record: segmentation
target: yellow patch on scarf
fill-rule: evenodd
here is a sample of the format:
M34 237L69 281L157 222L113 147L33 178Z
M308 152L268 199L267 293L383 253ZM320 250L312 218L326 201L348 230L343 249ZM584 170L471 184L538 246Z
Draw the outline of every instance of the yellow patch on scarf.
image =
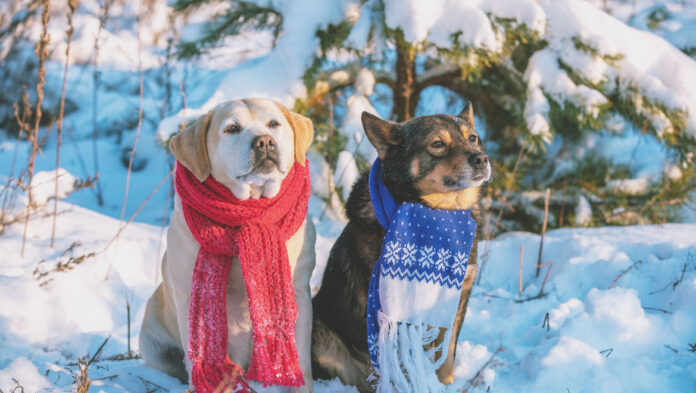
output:
M479 200L480 187L473 187L451 192L439 193L435 193L421 196L421 198L426 205L432 208L451 210L463 210L468 209Z

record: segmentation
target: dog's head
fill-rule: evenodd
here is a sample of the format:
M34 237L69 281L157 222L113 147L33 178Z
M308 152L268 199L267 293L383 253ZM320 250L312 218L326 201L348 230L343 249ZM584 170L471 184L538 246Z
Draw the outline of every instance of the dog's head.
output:
M491 178L491 166L483 145L475 129L472 106L470 102L465 109L457 116L442 114L418 117L403 123L386 121L366 112L362 113L362 123L368 139L376 149L383 164L382 174L385 185L398 201L423 202L434 208L460 209L467 208L478 199L480 187Z
M196 122L171 139L170 146L175 158L201 182L211 175L218 181L229 188L238 199L242 200L250 198L273 197L279 192L282 181L295 162L305 166L305 155L313 139L313 128L311 120L294 112L290 112L280 104L267 99L245 99L225 102L198 118Z

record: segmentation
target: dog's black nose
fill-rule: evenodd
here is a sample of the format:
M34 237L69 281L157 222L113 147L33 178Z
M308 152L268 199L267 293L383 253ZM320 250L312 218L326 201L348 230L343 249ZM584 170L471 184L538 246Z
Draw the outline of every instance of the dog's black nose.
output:
M276 149L276 142L272 136L268 135L261 135L263 136L258 136L253 139L251 145L253 150L269 152Z
M476 169L484 169L488 163L490 161L489 160L488 156L484 153L474 153L476 154L472 154L468 157L468 161L471 166Z

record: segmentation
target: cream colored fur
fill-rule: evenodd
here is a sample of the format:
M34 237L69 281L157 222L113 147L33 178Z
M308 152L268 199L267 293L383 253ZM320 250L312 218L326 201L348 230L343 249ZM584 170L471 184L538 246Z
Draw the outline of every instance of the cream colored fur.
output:
M293 133L301 132L303 141L311 137L311 121L308 130L297 130L296 123L310 121L292 112L295 122L289 121L287 111L271 100L248 99L223 103L201 118L198 126L205 124L207 130L195 132L193 125L184 144L180 139L176 148L171 144L178 158L188 169L194 168L198 170L197 176L211 174L240 198L256 198L274 195L278 192L274 184L279 183L296 160L304 159L304 152L299 155L294 151L299 139ZM192 275L199 248L185 221L180 200L177 195L167 235L168 248L162 262L162 282L148 301L140 336L140 350L143 361L148 365L180 378L190 378L190 367L182 362L188 347L188 312ZM298 388L271 387L265 389L258 385L251 385L259 392L296 392L307 393L313 391L310 350L311 341L312 309L309 281L315 262L315 231L311 220L305 220L302 226L286 243L299 315L295 326L296 340L300 364L306 384ZM252 328L249 314L246 290L239 259L233 258L227 289L228 351L231 360L246 369L250 361ZM251 175L241 180L236 177L249 170L247 145L251 143L252 136L271 134L279 144L281 167L277 172L261 176ZM243 130L233 135L223 133L224 127L232 121L239 123ZM264 129L271 118L282 125L273 131ZM187 160L200 160L208 156L209 163L183 162ZM205 138L205 143L195 143L196 138ZM303 148L309 148L309 143L302 143ZM202 146L206 147L207 152L201 152Z

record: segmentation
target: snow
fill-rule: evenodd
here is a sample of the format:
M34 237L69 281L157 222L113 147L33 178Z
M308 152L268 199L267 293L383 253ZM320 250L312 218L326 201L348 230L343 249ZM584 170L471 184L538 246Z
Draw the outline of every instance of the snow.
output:
M562 2L544 0L539 2L546 12L548 25L546 37L549 41L549 49L555 53L558 59L572 65L574 70L591 81L597 82L601 72L608 75L604 82L611 83L613 78L617 78L620 85L633 86L650 99L662 103L671 109L687 111L687 127L690 133L696 136L696 110L692 106L696 100L696 91L691 87L696 85L696 63L682 52L667 43L659 36L634 29L586 2L578 0L570 0ZM599 58L595 58L574 48L571 41L576 37L587 43L602 55L622 55L615 65L608 64Z
M13 361L4 369L0 371L0 387L11 391L18 385L16 381L28 381L23 383L23 388L31 392L35 392L50 387L50 383L41 375L39 373L35 365L28 359L24 357L19 357Z
M497 391L510 392L544 389L580 391L610 386L617 390L649 388L661 391L687 391L694 382L693 366L696 356L687 346L696 340L696 315L692 312L696 291L696 228L695 224L671 224L660 226L619 227L553 230L546 233L542 261L554 260L543 297L518 303L517 292L519 249L524 244L523 299L538 295L542 277L535 278L535 264L540 236L526 233L509 233L479 245L482 278L474 288L458 346L453 391L464 386L491 359L487 369L479 373L484 391L488 385ZM90 377L97 380L99 389L105 392L142 391L157 384L167 391L180 391L186 389L174 379L142 365L141 360L105 360L127 352L126 298L130 300L132 349L137 351L137 337L147 298L159 280L158 267L166 242L159 227L132 222L108 249L103 249L119 228L117 220L59 200L58 235L54 249L49 246L51 217L36 216L31 220L25 258L18 256L23 228L21 224L9 225L0 239L0 249L6 260L0 267L0 294L4 305L0 310L0 346L0 389L13 388L12 376L30 391L52 392L71 388L75 357L92 355L108 336L101 358L90 369ZM311 286L316 291L332 244L344 224L325 218L318 223L317 265ZM66 272L52 272L39 280L32 279L32 271L46 272L58 262L93 252L97 252ZM317 383L316 392L354 392L334 381ZM631 375L638 369L646 375L634 380ZM64 253L78 238L80 243ZM548 312L548 327L543 323Z
M339 154L334 175L334 184L341 187L343 200L347 201L353 186L358 179L360 174L357 167L354 157L349 151L341 151Z
M342 123L339 132L347 137L346 150L355 155L359 154L367 162L372 162L377 157L377 153L373 146L371 145L364 132L362 126L361 116L364 111L377 115L377 111L372 105L368 98L359 93L356 93L348 98L346 105L346 112Z
M610 192L614 194L631 195L640 195L644 194L647 190L648 186L648 179L644 178L638 178L634 179L617 179L609 181L606 186L606 189Z
M33 203L38 206L45 205L49 199L54 198L63 199L73 191L75 180L78 180L63 168L60 168L56 171L43 171L35 173L29 186Z

